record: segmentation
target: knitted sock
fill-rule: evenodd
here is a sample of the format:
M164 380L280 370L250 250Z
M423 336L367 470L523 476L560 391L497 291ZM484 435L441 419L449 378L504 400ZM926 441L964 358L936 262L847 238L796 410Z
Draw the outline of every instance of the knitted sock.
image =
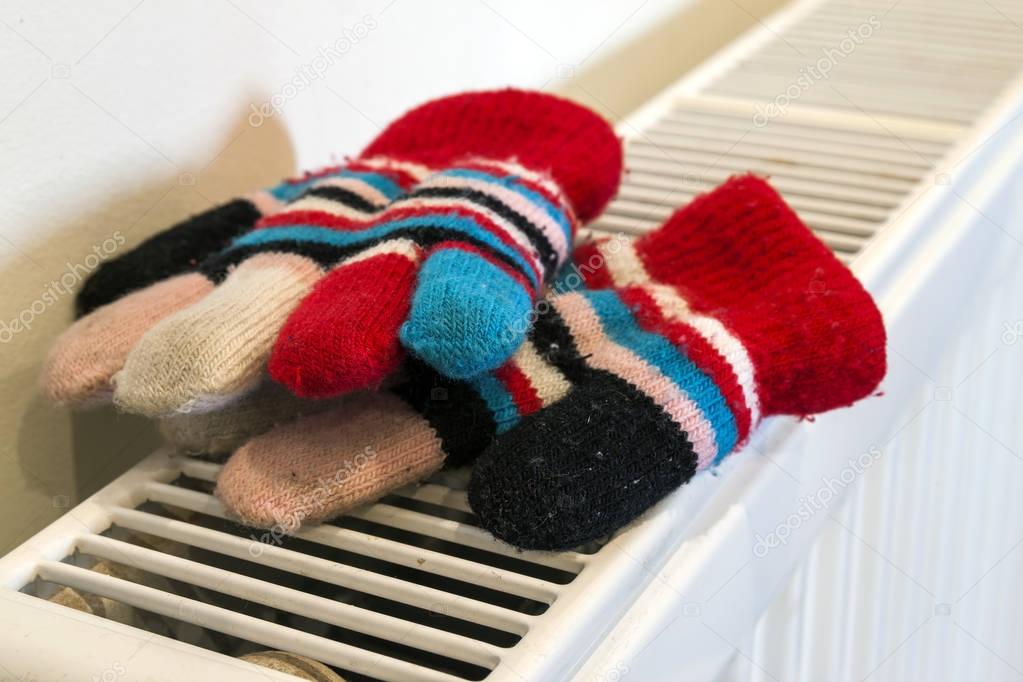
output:
M239 232L249 231L240 225L228 225L228 213L247 222L253 212L215 209L209 213L163 231L120 259L105 264L106 270L98 270L86 284L87 302L78 304L82 310L110 299L78 320L57 339L44 365L40 381L43 393L54 402L79 407L108 403L113 395L112 376L122 368L129 353L145 333L161 321L207 297L214 290L214 281L195 266L197 259L214 257ZM349 206L354 216L361 208L363 220L367 220L428 172L424 167L384 157L365 157L282 182L277 186L230 203L236 207L248 203L264 217L280 211L288 204L315 193L333 192L336 203ZM158 277L162 273L179 273L134 291L135 287ZM203 232L204 226L213 229L212 235Z
M607 124L582 107L541 94L504 91L454 97L427 104L401 118L367 149L366 155L403 157L419 164L458 165L438 174L376 219L343 188L314 187L283 212L266 219L187 277L194 289L216 290L159 322L134 345L118 375L116 400L123 408L149 415L215 409L257 385L279 333L281 341L270 369L273 376L304 396L326 396L377 383L399 365L403 354L397 333L408 347L453 373L474 373L500 363L518 344L513 334L502 334L503 345L490 338L525 317L547 274L566 258L576 211L602 208L614 191L620 170L620 146ZM486 363L479 371L469 362Z
M422 368L380 406L338 416L330 412L280 428L243 446L224 466L217 493L242 520L257 525L327 519L449 464L466 463L486 448L470 487L470 501L485 527L518 546L552 549L572 546L616 530L702 469L713 464L738 447L763 415L810 414L848 404L872 391L884 373L884 332L879 314L863 288L761 179L745 177L734 179L675 214L664 226L630 246L611 241L580 248L575 259L588 287L616 285L616 289L581 291L555 297L543 306L529 341L500 370L468 383L452 382ZM385 446L372 437L382 413L390 414ZM367 474L364 448L374 446L371 472ZM244 491L261 489L259 505ZM280 452L296 453L286 464Z

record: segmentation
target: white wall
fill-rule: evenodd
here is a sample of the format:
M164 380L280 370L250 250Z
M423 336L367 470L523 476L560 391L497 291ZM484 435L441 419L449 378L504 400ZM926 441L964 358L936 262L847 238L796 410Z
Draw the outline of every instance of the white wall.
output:
M561 2L470 0L424 3L416 0L276 3L242 0L106 0L99 2L6 0L0 8L0 275L0 374L0 552L20 541L154 447L155 437L147 422L107 410L77 415L48 406L34 391L39 365L47 347L71 318L71 294L58 294L54 303L44 295L69 268L81 270L108 238L124 236L125 249L177 219L302 168L313 167L358 151L385 122L421 100L461 90L514 84L573 93L616 118L776 4L779 0L568 0ZM279 112L261 120L252 109L277 94L285 96ZM10 320L21 316L31 328L12 332ZM285 87L296 79L308 84L296 93Z

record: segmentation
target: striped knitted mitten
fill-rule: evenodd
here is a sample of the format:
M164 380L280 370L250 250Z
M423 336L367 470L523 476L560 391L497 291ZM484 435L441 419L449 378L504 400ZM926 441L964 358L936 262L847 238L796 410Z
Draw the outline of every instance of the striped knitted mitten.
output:
M125 409L152 416L215 409L259 385L269 361L271 375L302 396L323 397L377 384L401 364L405 347L448 374L459 376L483 372L503 362L521 339L507 334L502 346L489 336L527 313L545 279L567 256L577 215L588 219L601 210L618 186L621 146L606 123L587 109L547 95L510 90L449 97L417 108L390 126L362 155L378 165L375 177L358 177L358 189L348 177L317 182L280 213L265 218L221 252L205 260L196 272L161 282L96 312L91 318L115 308L114 321L130 312L137 334L120 342L118 358L108 358L86 393L109 387L111 375L117 371L115 401ZM97 344L80 339L110 328L111 320L82 318L61 342L47 376L66 378L67 359L90 358ZM402 191L425 176L427 167L445 169L427 178L409 195Z
M625 525L699 472L717 463L743 443L762 417L783 414L804 416L848 405L874 391L886 371L885 334L881 314L859 282L801 222L767 183L748 177L735 179L672 217L662 230L609 258L610 265L589 281L590 286L613 285L614 289L573 293L555 300L533 337L538 349L573 386L565 399L531 416L496 440L478 459L469 487L469 500L483 527L509 543L523 548L557 550L597 539Z
M590 289L556 296L538 306L540 315L528 342L498 371L467 383L453 382L420 365L409 365L414 379L392 391L278 428L242 447L227 463L218 482L218 495L245 523L293 526L330 517L432 473L444 463L464 464L486 449L470 488L470 501L484 526L505 540L523 547L557 549L597 538L625 524L688 479L738 447L763 415L810 414L846 405L870 393L884 374L884 331L879 313L862 287L761 179L745 177L734 179L673 215L665 225L631 245L612 240L579 248L576 268Z
M144 288L161 280L186 272L210 255L226 247L232 239L250 230L261 217L279 211L283 203L300 184L301 180L288 180L273 188L235 199L189 218L145 240L128 252L114 259L104 262L87 277L75 299L75 316L79 318L134 291Z
M330 195L336 210L364 211L366 221L428 172L425 168L386 157L365 157L286 181L275 187L234 200L160 232L119 258L105 263L85 283L75 303L81 316L55 343L45 363L40 381L42 392L55 403L77 407L108 404L113 394L112 376L123 368L129 353L146 332L162 320L202 299L215 287L204 267L235 239L250 230L263 218L282 211L292 202L307 201L318 195Z
M358 186L360 177L377 171L360 171L359 161L343 167L332 167L283 181L274 187L252 193L195 215L152 236L121 256L103 263L85 281L75 299L75 318L81 318L136 291L193 270L202 261L227 247L233 239L252 229L259 219L283 209L287 202L298 198L315 183L332 181ZM122 366L127 352L145 330L166 313L152 308L148 297L139 297L136 303L127 302L70 329L56 343L44 368L41 383L43 392L54 402L79 407L108 403L111 396L110 376Z
M568 101L541 94L511 90L448 98L432 105L431 135L449 143L438 152L417 152L423 161L442 169L394 204L357 237L302 227L301 234L249 235L254 240L290 238L309 242L308 247L360 251L325 278L287 321L268 365L272 377L303 397L326 397L359 388L374 387L401 364L406 350L447 376L465 379L497 368L520 346L527 330L516 323L528 316L546 283L569 257L578 221L593 220L616 192L622 169L621 144L608 124L592 112ZM430 148L429 140L414 126L393 126L393 134L383 136L370 149L417 144Z

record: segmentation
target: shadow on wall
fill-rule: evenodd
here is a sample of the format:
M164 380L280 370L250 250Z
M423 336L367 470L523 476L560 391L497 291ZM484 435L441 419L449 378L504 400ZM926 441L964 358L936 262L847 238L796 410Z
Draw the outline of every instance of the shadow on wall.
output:
M7 434L17 429L17 441L0 444L0 450L11 462L2 469L5 493L24 498L16 503L20 516L0 537L0 553L16 545L69 507L91 494L157 447L160 441L152 421L118 412L110 406L76 413L50 405L37 391L39 369L52 341L71 323L73 294L62 294L32 321L32 325L0 344L0 363L7 371L0 379L0 394L8 398L6 419L17 419L18 424L8 424ZM36 282L40 296L73 265L85 264L92 249L119 232L124 237L111 257L123 253L150 235L194 213L295 173L295 160L290 137L277 119L270 119L256 129L246 122L250 111L246 103L232 128L225 134L222 151L197 175L157 176L134 183L129 191L113 188L86 212L70 216L65 224L46 230L52 236L40 243L18 246L24 256L0 273L4 281ZM5 320L19 315L5 310ZM33 304L18 301L23 311ZM17 470L9 467L16 458Z
M603 56L585 62L590 66L569 74L565 81L556 85L554 91L590 106L612 121L619 121L733 40L760 22L759 17L767 17L788 0L745 0L726 2L719 0L699 0L691 3L683 3L679 10Z

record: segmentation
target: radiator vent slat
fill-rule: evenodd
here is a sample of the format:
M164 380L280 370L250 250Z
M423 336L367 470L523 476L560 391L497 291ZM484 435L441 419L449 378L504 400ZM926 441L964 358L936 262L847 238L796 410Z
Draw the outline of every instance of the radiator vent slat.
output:
M723 169L733 173L754 172L775 177L828 182L838 185L878 191L895 191L904 194L915 185L912 181L896 178L885 178L833 169L819 168L808 168L785 162L783 158L760 160L728 155L698 154L671 152L641 143L631 143L628 161L630 170L672 174L679 178L690 176L701 177L703 172Z
M477 527L381 503L352 511L349 516L386 526L400 529L513 558L576 573L586 564L587 556L575 552L547 553L522 551L496 540L493 536ZM398 491L398 495L425 501L437 500L444 502L454 500L461 511L470 512L465 493L452 491L445 487L427 484L420 495L414 487ZM221 466L205 462L197 462L184 465L183 473L212 483L216 481Z
M628 173L617 198L593 227L598 231L638 236L657 227L676 210L701 192L708 191L731 175L749 171L768 176L810 228L846 263L866 246L881 225L918 184L927 177L948 146L942 135L920 136L912 140L863 132L875 125L869 117L817 117L811 125L805 111L798 109L779 124L769 118L758 125L756 102L752 100L687 97L628 142Z
M431 573L546 603L552 602L558 593L555 585L521 574L465 560L438 552L397 542L365 533L329 525L317 525L296 532L295 537L329 547L366 556L398 565ZM156 482L147 485L150 500L224 519L229 518L218 500L208 495Z
M462 491L456 491L444 486L427 483L417 486L413 486L396 491L395 494L405 497L422 501L471 514L472 510L469 506L466 493Z
M163 592L149 587L59 562L43 561L39 567L39 574L42 579L113 599L120 603L173 618L187 616L189 621L217 631L243 637L267 646L285 646L288 651L336 666L385 680L400 682L455 682L458 678L399 660L296 630L227 609Z
M117 508L112 511L112 520L118 526L193 547L301 575L349 589L382 597L425 609L438 611L493 628L520 635L528 630L529 618L514 611L462 596L412 583L371 571L330 561L269 543L261 543L199 526L135 510Z
M769 120L771 134L781 137L843 142L859 149L868 147L886 150L892 148L892 134L878 127L871 122L866 122L862 129L843 130L808 117L802 117L797 121L789 121L786 116ZM703 127L722 128L750 133L757 131L757 123L754 119L755 111L750 111L748 99L731 103L730 109L725 108L726 104L711 98L690 98L665 115L662 120ZM913 134L902 129L897 136L917 153L930 156L936 159L941 157L945 149L945 143Z
M835 137L810 138L787 135L776 129L762 131L747 123L741 138L743 144L765 149L809 155L835 154ZM668 140L668 145L679 145L684 141L684 147L693 146L698 149L708 149L721 152L724 145L720 140L729 138L712 127L691 123L682 124L666 121L650 128L645 138L655 143L662 138ZM892 148L891 144L881 147L868 147L857 144L847 144L841 150L842 158L867 163L871 162L894 163L914 168L929 167L937 159L933 156L926 156L914 150ZM725 147L729 152L735 149Z
M1023 20L1023 7L980 2L915 4L906 2L847 1L825 2L734 65L730 70L708 87L707 91L751 99L766 105L784 98L808 105L875 114L915 117L969 125L991 100L1014 77L1023 54L1023 43L1019 39L1019 27Z
M499 661L499 653L489 645L441 630L421 626L409 628L407 622L397 618L252 578L102 536L86 535L78 539L76 546L80 552L128 565L155 574L305 616L377 637L392 638L411 646L481 666L492 667Z

